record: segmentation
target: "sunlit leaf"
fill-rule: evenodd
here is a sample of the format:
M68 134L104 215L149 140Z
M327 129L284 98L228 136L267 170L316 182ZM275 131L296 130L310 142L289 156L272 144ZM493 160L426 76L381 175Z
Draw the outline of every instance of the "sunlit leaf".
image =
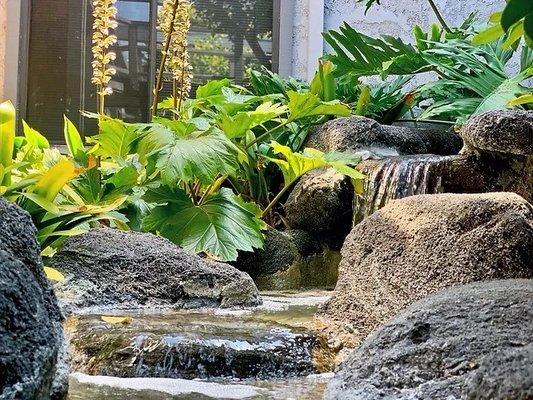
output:
M86 164L87 156L86 151L80 134L75 125L64 115L64 137L71 156L78 162L82 164Z
M112 324L120 324L125 325L129 324L134 320L130 317L114 316L101 316L101 320L107 323Z
M28 143L32 146L39 149L46 149L50 147L48 140L40 133L36 130L32 128L23 120L22 122L24 135Z
M38 180L33 191L37 195L41 196L48 201L53 201L64 185L79 174L79 171L71 161L67 159L63 159L54 166L42 174Z
M7 167L12 164L16 130L16 112L14 106L9 100L0 104L0 164L5 167ZM1 183L3 185L9 185L11 182L11 173L4 173Z
M65 278L63 274L57 270L53 268L49 267L44 267L44 271L48 279L58 282L64 282Z
M292 91L287 92L289 99L288 107L290 112L289 117L289 121L293 121L310 116L323 115L348 116L351 114L350 108L348 106L337 101L325 102L321 101L319 97L311 93L300 93Z

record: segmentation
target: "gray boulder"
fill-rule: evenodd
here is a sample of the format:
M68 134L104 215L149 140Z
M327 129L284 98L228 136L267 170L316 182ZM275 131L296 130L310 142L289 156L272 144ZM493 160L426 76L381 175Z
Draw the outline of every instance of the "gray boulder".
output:
M128 232L106 228L93 230L85 234L67 239L59 250L50 261L52 266L66 275L66 282L56 286L56 293L66 311L95 306L122 308L172 306L181 307L218 306L225 307L258 305L260 300L256 286L248 275L227 264L213 261L187 252L165 239L148 233Z
M349 356L329 385L324 398L329 400L428 399L440 400L461 399L524 400L533 398L533 280L506 280L500 281L479 282L442 291L417 302L380 328L363 342L361 346Z
M452 131L428 129L423 129L395 126L382 125L372 119L356 116L343 118L337 118L313 129L309 133L305 146L324 151L350 151L354 152L366 150L377 153L386 153L390 155L430 154L444 155L457 154L463 145L460 137Z
M349 177L343 175L332 169L320 169L308 173L301 178L290 194L284 206L286 220L291 228L308 231L326 241L332 248L339 249L351 228L352 206L354 195L354 188Z
M371 331L406 307L425 296L451 286L487 279L533 278L533 206L515 193L489 193L485 194L451 194L419 195L393 201L355 226L347 238L341 251L342 259L339 269L339 279L332 298L321 311L321 317L336 327L341 334L347 332L356 344L366 337Z
M266 232L264 248L251 252L241 252L237 260L234 264L237 268L251 275L260 290L283 290L307 288L332 288L336 283L340 258L339 251L333 251L307 232L299 230L287 230L283 232L272 229Z
M17 206L0 197L0 399L64 399L68 389L68 371L67 348L62 327L62 317L51 288L44 274L40 254L40 248L36 238L36 230L29 215Z
M472 148L484 152L493 152L514 155L518 155L529 156L533 155L533 111L517 110L497 110L486 112L472 117L461 129L460 134L464 140L466 145L465 152Z

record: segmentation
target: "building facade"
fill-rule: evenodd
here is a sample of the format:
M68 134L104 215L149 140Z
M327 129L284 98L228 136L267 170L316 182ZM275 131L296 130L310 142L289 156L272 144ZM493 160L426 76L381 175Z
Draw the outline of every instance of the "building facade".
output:
M436 20L426 0L383 0L366 13L364 4L349 0L194 0L195 12L189 37L191 58L195 74L195 86L212 78L229 77L239 82L243 81L246 68L262 66L288 76L309 80L315 72L318 58L328 50L322 38L322 31L336 28L345 21L370 35L389 34L409 40L411 27L416 24L426 27ZM86 122L80 115L79 110L94 110L95 97L91 82L91 0L0 0L0 99L11 99L17 106L20 116L52 139L61 140L60 127L63 113L68 116L84 131ZM162 38L157 29L157 10L162 0L117 0L119 26L116 31L119 40L115 49L117 74L112 83L115 92L108 104L110 114L132 121L141 121L147 118L153 77L158 66ZM437 0L438 4L450 25L459 25L474 8L479 11L479 17L483 19L503 5L503 0Z

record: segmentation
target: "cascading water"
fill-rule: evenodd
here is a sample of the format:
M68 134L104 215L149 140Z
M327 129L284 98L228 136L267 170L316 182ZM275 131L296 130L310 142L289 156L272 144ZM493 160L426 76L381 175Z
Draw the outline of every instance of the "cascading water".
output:
M419 194L433 194L442 192L442 170L454 156L417 155L405 157L393 157L380 160L367 160L362 164L360 169L367 177L364 186L363 194L356 196L354 206L354 224L359 223L363 219L386 205L389 201Z

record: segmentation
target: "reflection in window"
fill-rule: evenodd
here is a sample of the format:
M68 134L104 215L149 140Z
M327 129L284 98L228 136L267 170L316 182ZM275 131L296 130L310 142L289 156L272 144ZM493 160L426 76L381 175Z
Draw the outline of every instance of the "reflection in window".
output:
M96 89L91 83L92 70L91 37L93 0L40 0L32 2L30 18L27 91L26 96L26 120L33 126L44 133L53 142L63 142L62 125L62 114L67 115L84 134L92 135L97 130L95 120L81 117L79 110L96 111ZM194 71L193 94L196 87L207 80L225 77L233 78L238 83L244 82L246 68L263 65L270 69L272 57L273 0L193 0L194 8L189 36L190 58ZM149 71L155 71L159 63L162 35L155 32L154 9L159 0L118 0L116 4L118 11L117 43L114 47L117 57L113 66L118 70L111 83L114 93L106 98L106 113L130 121L148 121L152 78ZM165 85L161 98L169 94L170 85ZM157 42L157 49L152 48L152 41Z
M190 59L194 74L193 93L196 87L208 80L228 77L234 79L236 83L244 83L246 68L262 65L270 69L272 64L273 1L261 0L195 0L193 4L193 9L189 39L189 47ZM169 95L171 77L167 75L162 97ZM160 59L160 51L162 47L162 34L158 32L158 66Z
M113 64L117 72L110 83L114 94L106 98L106 111L109 115L121 118L129 122L138 121L146 121L148 117L149 85L149 80L150 67L149 63L150 25L150 0L140 1L124 1L120 0L116 3L118 11L117 21L119 25L115 32L118 40L113 49L117 56Z

